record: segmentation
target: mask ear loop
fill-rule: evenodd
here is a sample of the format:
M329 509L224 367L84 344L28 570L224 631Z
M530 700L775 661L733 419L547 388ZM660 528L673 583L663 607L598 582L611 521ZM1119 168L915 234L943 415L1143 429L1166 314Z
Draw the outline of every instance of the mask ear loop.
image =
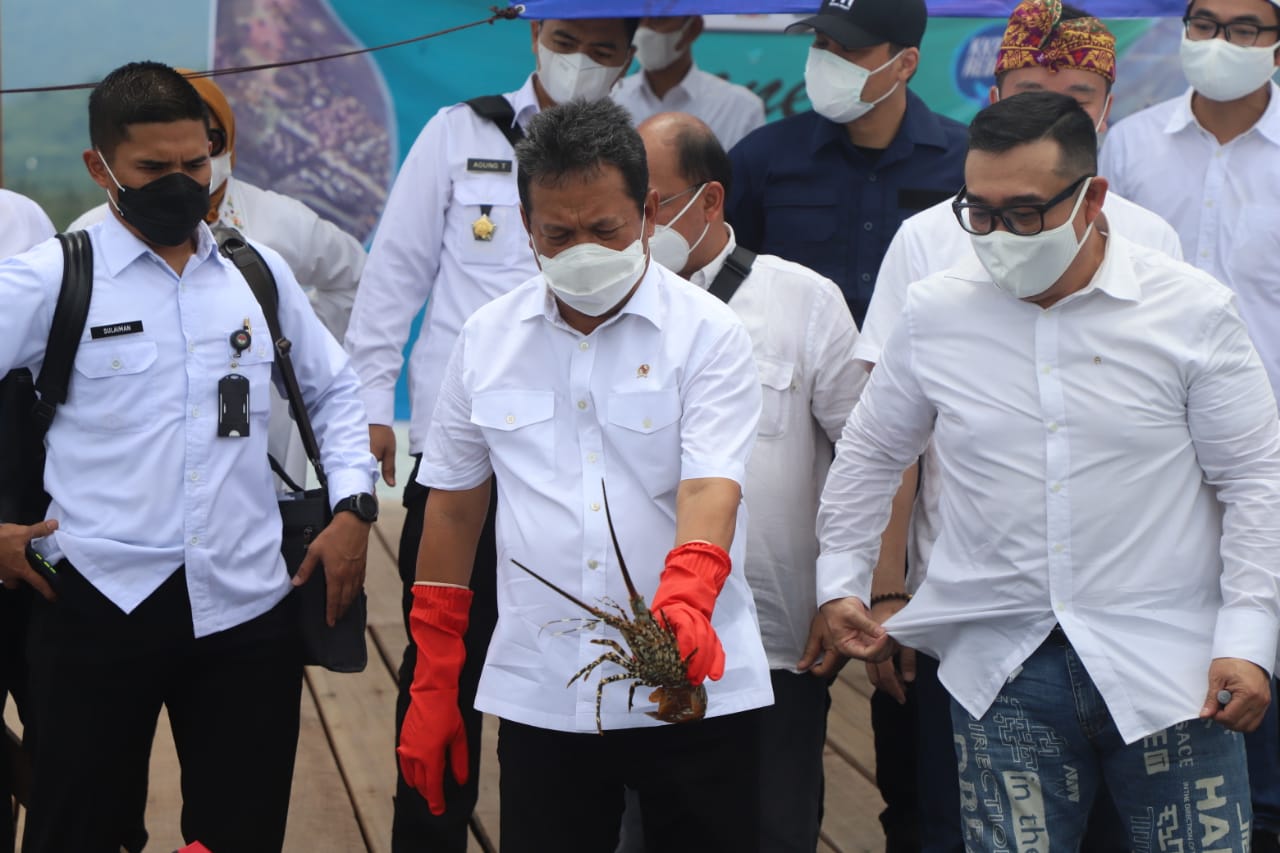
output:
M119 182L110 168L100 150L95 147L94 151L99 157L100 161L119 190L123 192L124 188ZM108 190L107 194L108 200L112 207L122 216L124 215L117 201L113 199Z

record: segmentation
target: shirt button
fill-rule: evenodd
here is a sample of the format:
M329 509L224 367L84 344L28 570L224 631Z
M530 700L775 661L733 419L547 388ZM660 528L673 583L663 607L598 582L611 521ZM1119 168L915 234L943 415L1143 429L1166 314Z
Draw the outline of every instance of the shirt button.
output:
M200 412L199 407L193 407L191 415L193 418L197 418L200 416Z
M587 402L584 400L579 400L577 403L577 407L581 410L585 410L587 407Z
M652 428L652 420L649 418L644 418L642 422L642 426L646 429Z
M192 471L190 474L190 481L195 482L199 480L199 473L196 471Z
M1205 204L1206 208L1212 208L1213 206L1213 201L1211 200L1207 200Z
M871 275L868 273L861 273L861 280L864 282L869 282L871 279Z
M594 570L598 568L599 564L597 560L593 559L587 562L588 568Z
M1062 602L1056 602L1053 607L1058 611L1063 611L1066 609L1066 605Z
M505 417L505 422L508 424L514 424L516 420L514 416L510 414Z
M1056 433L1059 429L1059 425L1055 422L1053 422L1048 425L1048 431L1052 433Z
M1060 543L1055 543L1053 546L1054 553L1061 553L1065 550L1065 546Z
M596 463L598 459L598 455L595 453L589 453L587 456L587 461L592 464Z
M197 545L199 542L199 537L197 536L192 536L190 540L190 544L193 545Z
M590 509L594 512L598 512L601 508L601 504L593 502L590 506Z
M1062 488L1062 483L1054 483L1051 488L1051 490L1054 494L1061 492Z
M1048 375L1052 373L1052 367L1049 365L1045 365L1042 369L1043 374Z
M585 351L590 348L590 343L584 340L579 343L580 350Z
M878 175L874 172L867 175L867 181L875 183L878 179Z
M187 347L189 353L194 353L196 349L196 346L194 342L190 342Z
M116 359L111 362L112 369L120 369L122 365L120 360Z
M868 221L869 222L865 222L863 226L864 230L869 232L873 230L873 223Z

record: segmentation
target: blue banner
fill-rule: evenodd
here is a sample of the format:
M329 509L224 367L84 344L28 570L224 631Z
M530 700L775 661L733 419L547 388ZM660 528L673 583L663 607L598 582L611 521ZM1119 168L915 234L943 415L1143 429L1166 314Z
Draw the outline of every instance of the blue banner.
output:
M811 14L817 10L821 0L612 0L608 7L609 16L672 16L692 14L716 14L737 15L771 13ZM1084 4L1090 13L1100 17L1127 18L1182 16L1187 4L1181 0L1093 0ZM1007 17L1014 3L1009 0L928 0L929 15L941 17ZM525 0L523 16L530 19L599 17L603 14L599 0Z

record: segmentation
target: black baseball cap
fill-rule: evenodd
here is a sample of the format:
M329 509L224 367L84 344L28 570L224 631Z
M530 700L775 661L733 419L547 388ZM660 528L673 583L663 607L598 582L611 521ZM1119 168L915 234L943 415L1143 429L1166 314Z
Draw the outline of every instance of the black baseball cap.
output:
M818 13L789 26L785 31L815 30L829 37L847 49L869 47L884 43L891 43L907 47L920 47L926 28L927 12L925 0L823 0Z

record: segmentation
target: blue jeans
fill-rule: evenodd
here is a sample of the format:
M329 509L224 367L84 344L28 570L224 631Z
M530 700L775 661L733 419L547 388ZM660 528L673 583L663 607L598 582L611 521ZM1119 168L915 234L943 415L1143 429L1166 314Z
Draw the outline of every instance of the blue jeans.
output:
M1256 829L1272 833L1280 833L1280 721L1277 704L1277 681L1272 680L1272 700L1262 724L1257 730L1244 736L1245 745L1249 768L1254 814L1254 825Z
M1251 820L1250 791L1242 736L1213 723L1193 719L1125 745L1101 697L1076 653L1057 631L1031 655L981 719L974 719L956 703L952 704L966 850L977 852L1070 853L1080 850L1089 810L1104 779L1128 832L1134 853L1243 853L1248 850Z

